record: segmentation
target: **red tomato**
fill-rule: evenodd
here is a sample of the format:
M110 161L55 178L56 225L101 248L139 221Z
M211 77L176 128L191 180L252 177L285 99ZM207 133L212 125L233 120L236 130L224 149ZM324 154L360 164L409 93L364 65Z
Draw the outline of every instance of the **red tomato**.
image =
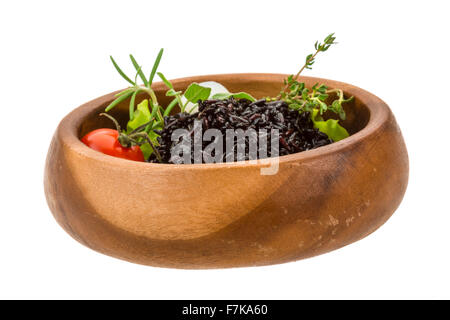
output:
M85 144L89 147L95 150L103 153L109 155L130 160L139 161L145 161L143 154L139 146L133 146L129 148L123 147L118 140L119 135L117 130L103 128L94 130L85 135L81 140Z

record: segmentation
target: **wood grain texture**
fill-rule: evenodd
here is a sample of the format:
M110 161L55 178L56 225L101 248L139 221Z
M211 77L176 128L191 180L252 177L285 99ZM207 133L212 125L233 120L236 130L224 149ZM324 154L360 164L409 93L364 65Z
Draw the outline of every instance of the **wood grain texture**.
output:
M141 163L112 157L97 152L83 145L79 138L92 129L111 126L108 120L97 116L114 97L112 93L89 102L76 109L62 120L56 131L48 153L44 182L48 204L58 223L74 238L88 247L111 256L146 265L180 268L216 268L254 266L281 263L314 256L336 249L363 238L381 226L392 214L402 200L408 181L408 156L400 130L388 106L373 94L348 84L318 78L302 77L309 86L317 82L344 89L345 94L355 96L355 100L346 107L348 118L344 124L352 134L349 138L311 151L279 157L279 172L275 175L260 175L261 165L247 162L211 164L174 165ZM258 97L277 94L284 74L228 74L193 77L174 80L175 89L182 89L192 82L211 80L223 83L231 92L246 91ZM128 101L113 110L113 114L125 123ZM163 83L154 83L154 88L161 103L167 103Z

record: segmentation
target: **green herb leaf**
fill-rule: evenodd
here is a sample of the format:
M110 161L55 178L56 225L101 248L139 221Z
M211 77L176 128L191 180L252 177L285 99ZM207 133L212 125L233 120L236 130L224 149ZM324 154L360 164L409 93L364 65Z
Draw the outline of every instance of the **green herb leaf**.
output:
M110 58L115 68L122 77L127 81L133 85L136 85L135 82L132 81L120 68L115 61L111 55Z
M153 152L153 150L150 144L149 143L145 143L140 146L142 152L145 159L148 160L148 159ZM157 138L160 137L159 135L152 131L148 133L150 139L155 147L159 146L159 144Z
M331 139L336 142L341 140L349 136L349 134L345 128L339 125L339 120L331 119L324 121L322 117L318 116L319 110L314 109L311 114L311 118L314 124L315 128L324 133Z
M257 100L249 94L244 92L240 92L238 93L219 93L215 94L210 98L213 99L222 100L227 99L231 97L233 97L236 99L246 99L253 102Z
M179 95L183 92L181 91L175 91L174 89L170 89L166 92L166 96L174 96Z
M128 98L133 94L133 91L131 91L127 93L123 95L122 95L109 104L105 109L105 112L107 112L114 108L116 106L120 103L127 99Z
M176 98L172 100L172 101L166 108L163 115L164 117L169 115L172 109L176 106L178 101L177 100Z
M157 74L166 85L168 88L173 89L173 86L169 80L167 80L167 78L160 72L157 73Z
M321 84L319 88L317 90L321 93L325 94L328 88L326 85L322 84Z
M134 114L133 119L128 122L127 127L127 134L131 133L134 130L139 127L144 125L154 118L151 113L149 107L149 100L146 99L139 103ZM153 150L149 144L145 143L140 146L143 153L145 159L148 159L151 154L152 154ZM158 145L157 139L159 135L152 131L147 132L153 144L156 146ZM156 110L158 108L153 108Z
M304 69L312 69L312 66L315 62L315 58L318 53L322 51L326 51L332 44L335 44L334 39L335 41L334 32L326 37L323 44L316 41L314 47L316 51L313 53L307 55L304 64L295 76L289 76L287 80L288 81L284 81L285 86L282 90L282 91L278 97L280 97L284 91L288 89L290 84L298 79L299 75L301 74Z
M116 94L115 95L116 98L121 96L125 94L131 92L133 92L137 89L134 87L130 87L132 88L128 88Z
M193 103L197 103L200 100L204 100L208 99L211 92L211 88L203 87L196 83L192 83L186 90L184 94L185 98L189 101Z
M136 90L132 95L130 100L129 109L129 114L130 120L133 120L134 116L134 109L135 99L138 92L138 90Z
M158 75L165 84L169 89L166 93L166 96L174 96L176 97L176 101L179 106L181 111L184 112L185 106L186 105L183 105L181 97L182 93L182 91L175 91L173 86L172 84L162 73L158 72Z
M158 121L164 121L163 117L162 116L158 111L160 107L158 106L154 106L152 103L152 109L151 118L153 119L157 119L158 117Z
M290 105L289 103L289 106L291 109L298 110L301 108L301 105L295 103L291 103Z
M158 67L159 67L160 61L162 57L164 49L162 48L161 48L156 58L150 75L148 83L150 87L152 83L156 72Z
M151 113L149 107L149 101L146 99L139 103L136 109L136 111L134 111L134 115L133 119L128 122L127 127L127 133L131 132L135 129L144 124L149 122L151 119Z
M148 82L143 72L135 59L132 54L129 54L130 58L136 70L143 82L145 86L148 86Z
M302 97L302 99L306 101L309 100L309 90L306 88L304 88L301 93Z
M320 114L322 114L327 111L328 107L327 106L324 102L319 101L319 106Z
M230 93L218 93L214 94L211 98L211 99L224 100L229 98L232 94Z
M322 93L324 94L319 94L318 97L319 100L324 101L328 98L328 94Z
M232 96L236 99L246 99L250 101L254 102L257 100L254 97L247 93L243 92L238 92L240 93L233 93Z

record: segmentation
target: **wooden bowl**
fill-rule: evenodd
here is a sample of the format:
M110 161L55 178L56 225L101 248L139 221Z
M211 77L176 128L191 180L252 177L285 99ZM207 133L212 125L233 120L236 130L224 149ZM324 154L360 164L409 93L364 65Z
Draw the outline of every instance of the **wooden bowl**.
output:
M309 151L280 157L278 174L272 175L260 175L260 168L267 165L246 162L181 165L140 163L104 155L85 146L79 138L92 129L111 126L110 120L97 116L113 98L114 92L87 103L74 110L60 122L50 146L45 169L45 191L48 204L57 222L75 239L90 248L111 256L137 263L155 266L194 269L257 266L281 263L314 256L339 248L367 236L383 224L392 214L402 200L408 181L408 155L400 130L388 106L375 95L349 84L323 79L302 77L309 87L318 81L332 88L342 88L347 95L352 95L356 98L346 106L348 117L344 124L352 136L338 142ZM173 84L177 90L186 88L190 83L210 80L220 82L232 92L246 91L257 97L276 95L286 74L226 74L190 77L174 80ZM127 116L128 101L111 112L124 123ZM166 89L162 83L155 83L154 88L160 101L167 104Z

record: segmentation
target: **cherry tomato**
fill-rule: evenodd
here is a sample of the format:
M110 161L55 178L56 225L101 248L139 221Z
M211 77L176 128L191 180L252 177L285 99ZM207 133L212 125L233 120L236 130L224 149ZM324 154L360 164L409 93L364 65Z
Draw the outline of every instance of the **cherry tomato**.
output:
M109 155L130 160L139 161L145 161L143 154L139 146L133 146L129 148L123 147L118 140L119 135L117 130L105 128L93 130L86 135L80 140L89 147L95 150L103 153Z

